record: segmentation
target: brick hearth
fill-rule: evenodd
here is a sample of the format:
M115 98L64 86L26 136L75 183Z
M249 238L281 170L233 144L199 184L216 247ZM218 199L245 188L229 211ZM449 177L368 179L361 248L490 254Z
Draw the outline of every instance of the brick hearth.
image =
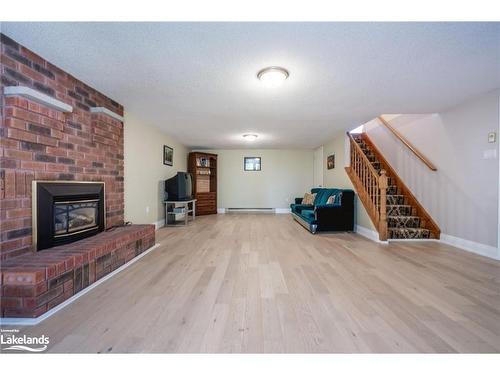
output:
M153 225L131 225L133 226L120 227L77 242L6 260L2 262L0 272L2 317L37 317L66 300L83 289L124 264L155 244L155 229Z

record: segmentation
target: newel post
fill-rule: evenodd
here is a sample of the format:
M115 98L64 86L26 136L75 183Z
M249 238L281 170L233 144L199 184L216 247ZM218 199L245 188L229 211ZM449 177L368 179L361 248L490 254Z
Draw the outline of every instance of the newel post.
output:
M382 169L380 172L379 180L380 196L380 205L379 228L378 227L379 234L379 239L382 241L386 241L388 236L387 229L387 209L386 205L387 201L387 195L388 179L386 175L386 171Z

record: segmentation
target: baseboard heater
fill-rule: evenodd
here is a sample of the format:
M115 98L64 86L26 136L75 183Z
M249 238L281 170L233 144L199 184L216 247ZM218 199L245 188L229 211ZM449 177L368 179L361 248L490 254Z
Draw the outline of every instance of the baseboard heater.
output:
M226 208L226 213L269 213L273 214L275 213L275 209L273 208Z

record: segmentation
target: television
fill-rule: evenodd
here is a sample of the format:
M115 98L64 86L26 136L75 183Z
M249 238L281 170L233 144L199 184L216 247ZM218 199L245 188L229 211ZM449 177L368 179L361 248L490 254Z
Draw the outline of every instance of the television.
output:
M169 179L165 180L165 198L169 200L187 200L192 199L192 176L190 173L182 172L178 172L177 175Z

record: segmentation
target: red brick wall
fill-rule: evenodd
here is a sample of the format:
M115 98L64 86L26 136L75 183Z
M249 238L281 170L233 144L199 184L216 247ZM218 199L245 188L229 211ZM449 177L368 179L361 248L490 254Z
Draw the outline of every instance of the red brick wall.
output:
M108 227L122 223L124 206L123 183L124 170L123 159L123 124L107 115L90 113L90 107L104 107L123 116L123 107L4 35L0 33L1 86L27 86L73 106L73 113L64 113L19 97L1 97L0 110L2 120L0 127L0 260L32 252L31 221L31 180L73 180L106 182L106 214Z

